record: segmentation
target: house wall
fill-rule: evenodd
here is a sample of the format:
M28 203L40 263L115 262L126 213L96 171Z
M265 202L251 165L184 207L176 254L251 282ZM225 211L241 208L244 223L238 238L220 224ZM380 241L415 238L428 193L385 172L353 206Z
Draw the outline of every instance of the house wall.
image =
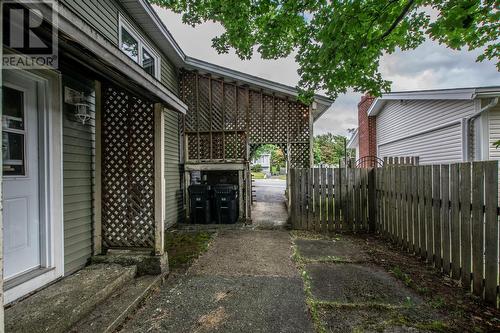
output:
M165 222L165 229L181 221L183 214L183 166L181 156L182 149L180 132L182 116L176 112L167 109L165 112L165 171L165 187L166 191L165 196L166 203Z
M176 68L172 63L147 36L133 19L127 14L118 1L114 0L97 1L95 0L90 1L74 0L60 0L61 4L65 5L86 22L105 38L118 47L119 39L118 29L119 25L119 14L126 18L149 44L157 53L161 55L161 82L169 89L176 94L178 94L178 74Z
M462 133L461 119L471 115L475 112L475 106L473 101L455 100L412 100L404 101L394 100L387 103L377 116L377 142L378 156L382 158L388 156L420 156L420 164L444 163L459 162L463 160Z
M495 107L488 112L488 133L489 131L488 139L488 143L489 159L496 160L500 160L500 148L497 149L494 145L494 142L500 140L500 105L496 105Z
M93 203L93 197L95 189L95 95L94 81L87 78L83 75L73 71L69 65L62 68L62 88L64 93L64 87L69 87L76 90L85 92L91 110L92 120L84 125L76 120L74 106L63 102L63 194L64 234L64 255L65 273L68 274L84 266L92 254L92 234L94 210Z

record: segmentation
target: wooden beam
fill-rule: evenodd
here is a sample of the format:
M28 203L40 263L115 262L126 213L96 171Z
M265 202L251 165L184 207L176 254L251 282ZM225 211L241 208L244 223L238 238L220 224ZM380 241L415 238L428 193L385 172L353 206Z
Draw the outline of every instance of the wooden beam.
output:
M164 255L165 212L165 179L164 175L165 171L164 154L165 149L164 144L164 114L162 105L158 103L154 107L154 172L155 176L154 199L155 229L155 255Z
M192 163L194 164L189 163L191 164L185 164L185 171L236 171L245 170L245 163L206 163L200 164L196 163L196 164Z

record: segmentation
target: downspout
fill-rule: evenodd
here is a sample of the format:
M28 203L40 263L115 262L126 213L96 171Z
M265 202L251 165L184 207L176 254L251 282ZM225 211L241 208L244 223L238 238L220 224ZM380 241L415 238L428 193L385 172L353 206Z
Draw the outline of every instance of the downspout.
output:
M499 101L499 97L495 97L485 107L481 108L478 112L471 116L464 118L465 122L466 122L462 129L462 137L465 138L465 143L463 148L464 154L464 161L467 161L469 158L468 154L470 139L469 133L470 133L471 126L471 122L480 116L485 112L488 111L497 105Z

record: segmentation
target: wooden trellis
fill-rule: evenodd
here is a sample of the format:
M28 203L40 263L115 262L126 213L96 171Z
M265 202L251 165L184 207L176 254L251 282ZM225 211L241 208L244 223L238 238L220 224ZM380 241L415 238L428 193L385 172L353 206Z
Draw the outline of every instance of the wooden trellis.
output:
M187 147L186 162L217 162L232 161L245 162L249 159L247 146L269 143L287 147L288 158L292 167L310 167L311 144L310 140L311 130L311 116L309 106L292 99L251 89L245 86L189 71L183 71L181 75L181 97L189 107L185 120L185 131Z
M104 88L102 126L102 142L103 146L102 163L102 229L103 245L108 248L127 247L153 248L155 237L154 204L154 108L152 103L115 87L109 86Z

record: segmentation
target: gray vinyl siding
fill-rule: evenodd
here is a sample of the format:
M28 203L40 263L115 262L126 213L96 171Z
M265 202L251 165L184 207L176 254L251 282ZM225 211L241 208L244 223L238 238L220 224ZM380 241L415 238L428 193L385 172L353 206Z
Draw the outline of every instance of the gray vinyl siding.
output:
M182 177L183 167L181 163L181 148L182 150L180 135L180 115L173 111L167 110L165 113L165 150L164 154L165 164L165 191L166 209L165 216L165 227L168 228L181 221L182 217L183 206Z
M422 164L459 162L463 160L462 151L462 127L459 122L464 118L471 115L475 112L474 102L467 100L414 100L398 101L388 101L384 107L377 116L377 153L379 157L402 156L419 156Z
M87 1L79 0L61 0L61 3L65 5L77 15L113 44L118 47L119 39L119 13L129 21L144 39L161 57L161 73L160 80L169 90L178 95L178 77L177 70L172 63L163 53L159 52L158 48L148 37L140 27L125 11L115 0L108 0L101 1L93 0Z
M95 119L83 125L76 120L74 113L74 106L63 103L63 193L64 235L64 255L65 273L68 274L86 265L92 253L93 203L94 188L95 150ZM88 97L87 99L94 119L95 105L95 93L93 81L87 80L77 74L65 72L63 76L63 85L68 86L78 91L84 91Z
M488 119L489 127L488 125L489 137L488 141L489 159L492 160L500 160L500 149L495 148L494 143L500 139L500 104L491 109L488 113Z
M96 1L98 0L61 0L60 2L68 7L77 15L112 43L118 46L118 14L119 10L116 2L112 0Z

